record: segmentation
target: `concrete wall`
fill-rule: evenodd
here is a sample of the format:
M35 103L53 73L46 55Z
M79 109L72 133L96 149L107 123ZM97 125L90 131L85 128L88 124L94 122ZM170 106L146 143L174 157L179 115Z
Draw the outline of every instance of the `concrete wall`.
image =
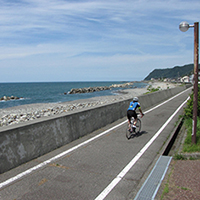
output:
M0 128L0 173L5 172L26 162L45 154L74 140L89 133L117 120L126 116L126 111L128 107L129 103L132 99L128 99L123 101L117 102L110 104L97 107L74 112L70 114L64 114L47 118L39 119L33 121L20 124L14 125L10 127L4 127ZM145 95L140 96L139 99L143 110L151 107L167 99L184 90L190 86L182 86L171 89L160 91Z

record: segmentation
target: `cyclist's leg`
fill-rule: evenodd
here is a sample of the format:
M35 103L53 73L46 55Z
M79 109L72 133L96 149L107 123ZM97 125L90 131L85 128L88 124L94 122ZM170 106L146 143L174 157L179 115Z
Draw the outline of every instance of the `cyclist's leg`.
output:
M134 118L134 122L133 125L136 126L137 122L137 118Z
M131 119L132 115L130 110L128 110L127 113L128 125L130 131L131 129Z
M133 118L134 116L134 121L133 125L134 129L136 127L137 119L137 114L134 110Z

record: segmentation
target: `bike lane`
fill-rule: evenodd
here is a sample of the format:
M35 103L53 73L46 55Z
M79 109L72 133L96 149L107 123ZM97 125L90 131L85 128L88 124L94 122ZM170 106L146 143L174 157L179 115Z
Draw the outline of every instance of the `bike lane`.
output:
M120 173L141 150L162 126L187 97L191 90L188 91L173 99L159 107L146 113L144 118L142 118L142 125L141 134L133 139L127 140L125 135L127 124L124 122L125 118L118 121L106 127L67 145L57 150L19 167L4 174L0 175L1 182L5 181L21 173L24 169L28 169L35 165L72 148L87 140L97 136L97 138L76 148L57 159L55 159L43 166L6 185L0 189L0 199L94 199L104 191L107 187ZM181 109L148 149L123 177L119 177L120 181L104 197L100 197L100 199L122 199L133 198L145 173L151 165L156 159L163 144L167 139L172 131L182 109ZM122 125L98 137L98 135L107 130L118 123L122 123Z

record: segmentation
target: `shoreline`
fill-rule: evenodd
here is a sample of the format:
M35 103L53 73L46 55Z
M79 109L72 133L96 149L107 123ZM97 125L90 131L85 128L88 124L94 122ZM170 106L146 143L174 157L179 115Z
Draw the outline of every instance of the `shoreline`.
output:
M153 82L149 81L147 86L143 88L137 88L125 89L121 92L119 91L117 95L104 96L88 98L89 99L82 99L71 101L56 103L43 103L29 104L13 107L2 109L0 109L0 127L8 126L19 123L49 116L51 116L63 113L67 113L71 111L79 110L85 108L91 108L97 106L124 100L133 98L135 96L140 96L147 92L148 92L148 87L150 86L153 88L158 88L158 86L160 90L176 87L178 84L166 82L157 82L159 81Z

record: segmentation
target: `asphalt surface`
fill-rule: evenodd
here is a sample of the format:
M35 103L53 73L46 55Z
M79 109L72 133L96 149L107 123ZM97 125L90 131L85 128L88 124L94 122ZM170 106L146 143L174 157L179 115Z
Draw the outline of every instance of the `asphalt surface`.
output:
M141 119L142 124L141 133L129 140L125 137L127 126L126 118L121 119L111 124L52 152L0 175L0 200L9 200L13 199L20 200L46 200L57 199L78 200L101 199L114 200L133 199L137 193L149 172L159 157L162 149L168 139L173 132L176 123L184 108L182 108L171 118L170 118L181 104L185 101L191 92L190 89L153 110L148 109L143 111L146 115ZM150 143L153 137L155 139ZM57 159L54 157L58 155Z

